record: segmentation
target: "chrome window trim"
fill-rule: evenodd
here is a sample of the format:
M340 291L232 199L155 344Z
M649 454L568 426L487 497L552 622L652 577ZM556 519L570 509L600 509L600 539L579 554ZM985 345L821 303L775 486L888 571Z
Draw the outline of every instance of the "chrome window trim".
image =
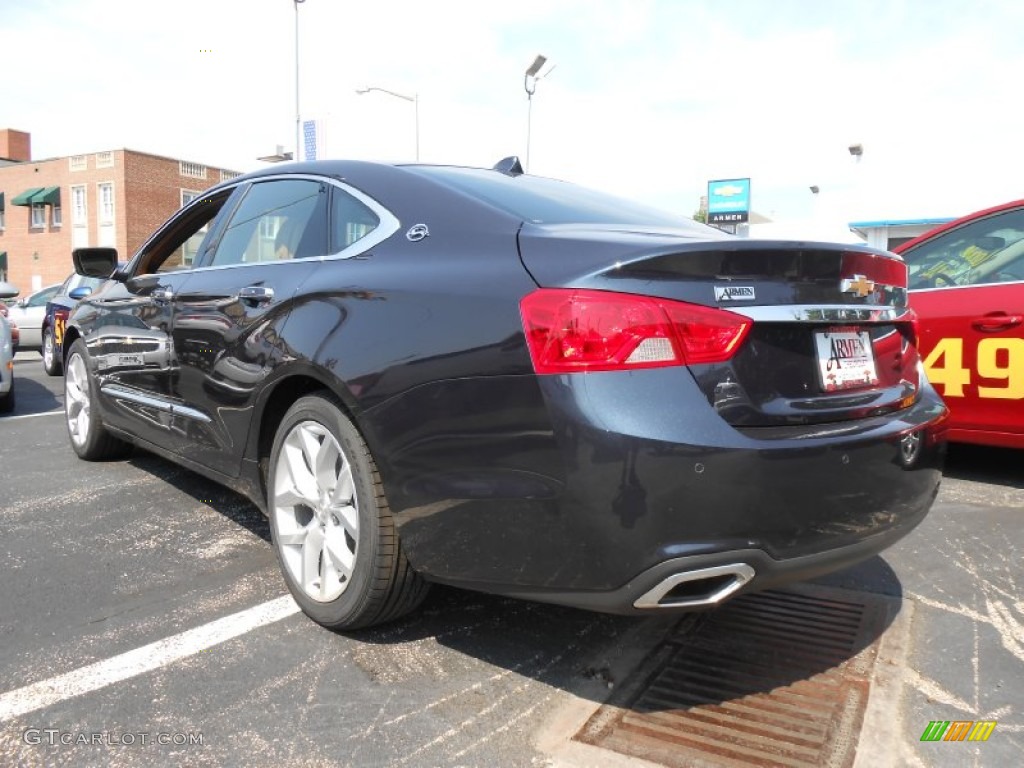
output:
M1024 279L1018 280L977 283L966 285L934 286L930 287L914 288L908 289L911 294L920 292L941 291L971 289L983 288L1001 286L1011 286L1024 284Z
M190 274L216 270L257 267L314 262L321 262L351 259L369 250L387 239L400 229L401 223L398 218L380 203L358 190L339 180L313 174L282 174L243 180L242 184L253 184L276 180L308 180L331 185L340 189L365 205L380 219L380 223L370 234L338 252L315 257L247 263L241 263L192 267Z
M878 306L842 305L775 305L767 306L719 307L746 317L756 322L867 322L884 323L898 320L909 311L904 308Z

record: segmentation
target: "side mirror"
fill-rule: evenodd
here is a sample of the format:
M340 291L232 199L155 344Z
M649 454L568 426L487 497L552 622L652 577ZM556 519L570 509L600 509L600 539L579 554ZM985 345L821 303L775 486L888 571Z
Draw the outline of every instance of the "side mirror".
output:
M76 301L80 301L92 293L91 287L81 286L71 290L68 295L68 297Z
M117 249L109 247L89 247L73 249L72 256L76 274L91 277L108 278L118 265ZM69 294L73 299L74 290Z
M8 282L0 282L0 299L6 299L15 297L19 292L19 288Z

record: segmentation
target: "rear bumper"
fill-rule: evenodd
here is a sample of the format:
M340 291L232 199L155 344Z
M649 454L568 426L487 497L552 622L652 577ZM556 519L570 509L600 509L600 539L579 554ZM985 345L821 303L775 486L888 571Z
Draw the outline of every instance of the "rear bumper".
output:
M904 520L902 524L887 531L846 546L783 560L776 560L760 549L742 549L666 560L640 573L619 588L605 591L565 591L518 589L499 590L507 596L625 615L645 615L688 611L712 607L741 594L805 580L845 568L876 555L909 533L926 516L926 507L917 517Z
M416 414L421 433L401 456L391 453L382 473L404 546L414 568L433 581L468 588L604 610L632 612L635 602L663 579L695 569L735 565L749 565L755 573L736 593L837 569L877 553L921 522L937 495L945 451L946 407L927 384L916 404L902 411L854 421L806 426L736 429L714 412L686 369L652 369L625 375L596 373L583 376L496 377L445 383L444 388L421 388L414 396L424 401L396 403L395 412L408 421ZM420 415L468 408L475 407L464 432L422 436L433 425Z

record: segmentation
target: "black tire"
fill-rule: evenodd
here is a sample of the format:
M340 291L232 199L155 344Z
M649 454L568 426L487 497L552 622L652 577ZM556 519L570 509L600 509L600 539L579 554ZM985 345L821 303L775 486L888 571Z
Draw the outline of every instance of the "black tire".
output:
M61 358L61 350L57 346L53 334L52 326L44 329L42 335L42 349L41 351L44 371L51 376L60 376L63 372L63 362Z
M287 586L304 612L316 622L332 630L352 630L391 621L419 607L430 586L410 567L402 549L374 460L358 431L329 393L306 396L295 402L281 421L273 444L267 477L268 511L275 551ZM320 451L326 448L333 472L324 473L333 479L337 490L346 467L350 468L352 496L343 504L333 490L324 495L319 479L315 483L322 505L292 503L293 496L277 497L288 490L284 478L295 478L287 462L295 461L297 437L315 430L322 433L312 443ZM296 568L296 558L304 558L308 546L319 564L315 574L322 590L326 584L343 590L336 598L321 592L322 600L311 597L290 569ZM327 550L325 533L329 527L353 554L350 576L326 569ZM338 522L341 515L332 515L331 509L343 509L359 522L354 537ZM300 465L310 469L311 459L303 446ZM305 539L305 532L318 527L320 539ZM282 524L290 533L291 543L282 545ZM289 455L281 458L286 439L290 447ZM340 457L330 459L340 448ZM303 544L296 543L295 537L302 537ZM335 506L325 503L333 497ZM327 439L329 433L336 445ZM307 523L300 522L308 514Z
M84 342L80 338L72 344L67 357L68 374L65 378L65 421L72 447L80 458L91 461L97 461L121 458L130 451L131 446L110 434L104 426L96 407L97 397L97 388L89 369L87 349ZM73 431L71 422L74 415L76 423L77 433ZM83 408L83 395L86 416L79 418Z
M16 404L15 385L13 378L12 378L10 390L4 395L0 395L0 413L4 414L13 412Z

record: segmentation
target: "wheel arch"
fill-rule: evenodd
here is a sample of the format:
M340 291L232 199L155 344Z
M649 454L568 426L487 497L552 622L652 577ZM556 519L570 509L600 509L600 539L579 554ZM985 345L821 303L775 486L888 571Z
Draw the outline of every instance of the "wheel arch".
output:
M292 370L280 376L268 387L256 405L254 416L255 429L251 429L244 456L257 463L259 470L259 492L265 500L267 489L267 474L272 445L278 429L288 409L301 397L318 392L327 393L345 415L362 434L360 427L355 418L351 395L341 383L328 377L311 365L295 364Z
M68 326L65 330L60 349L60 359L62 366L66 361L68 352L76 340L83 337L80 331L76 326Z

